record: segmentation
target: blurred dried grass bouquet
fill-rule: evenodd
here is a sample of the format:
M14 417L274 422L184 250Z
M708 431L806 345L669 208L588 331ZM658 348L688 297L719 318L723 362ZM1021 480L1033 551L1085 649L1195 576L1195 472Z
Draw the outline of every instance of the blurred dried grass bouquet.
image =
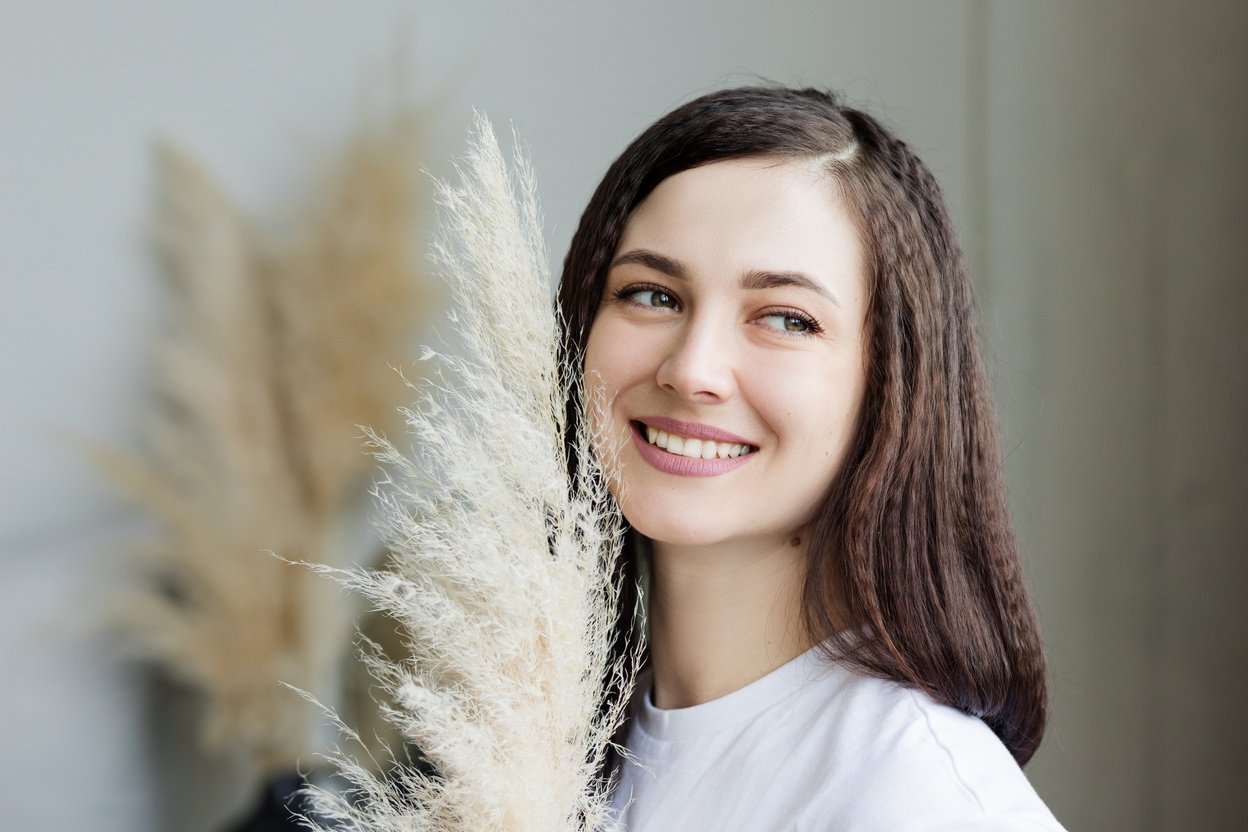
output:
M147 413L142 456L97 450L95 457L156 521L159 531L137 554L144 584L122 606L125 623L140 650L203 695L203 738L209 748L244 751L262 777L293 768L300 756L319 750L320 715L280 683L333 691L351 647L353 603L331 583L282 559L351 566L341 537L376 465L360 448L360 425L392 426L408 388L393 367L406 362L417 324L432 300L409 252L424 179L415 169L415 118L394 114L359 130L341 152L287 234L263 234L250 225L187 154L165 143L157 151L157 247L173 300L170 321L156 352L156 399Z
M519 154L510 173L488 123L481 117L457 185L439 186L443 233L433 252L452 290L452 319L468 347L465 358L432 355L456 382L446 383L440 370L427 384L419 404L405 415L417 446L410 457L376 434L376 450L394 475L377 490L395 563L389 570L327 570L402 623L410 656L397 662L375 653L371 664L388 697L386 715L435 769L400 766L382 779L344 754L336 759L355 790L346 796L320 793L318 810L334 830L564 832L612 829L605 787L596 777L622 715L635 671L635 658L611 656L618 592L610 576L619 553L621 526L591 446L612 466L612 455L584 424L573 426L579 473L569 476L564 447L567 393L579 394L579 367L559 366L559 336L531 172ZM592 422L604 403L589 401Z

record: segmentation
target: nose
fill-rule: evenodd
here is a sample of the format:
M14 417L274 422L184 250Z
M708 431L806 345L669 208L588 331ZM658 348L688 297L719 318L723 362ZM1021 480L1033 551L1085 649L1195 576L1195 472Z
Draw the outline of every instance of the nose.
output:
M736 385L732 356L733 350L729 328L718 326L708 316L682 327L658 367L655 380L659 386L691 402L712 403L729 398Z

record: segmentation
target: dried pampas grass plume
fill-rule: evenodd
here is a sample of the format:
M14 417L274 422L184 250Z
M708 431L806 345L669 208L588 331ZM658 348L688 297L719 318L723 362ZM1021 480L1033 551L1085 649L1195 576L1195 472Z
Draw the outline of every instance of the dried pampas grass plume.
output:
M400 663L373 656L373 670L388 695L387 716L436 771L401 765L390 779L378 779L344 755L336 759L355 789L346 796L319 793L317 810L329 827L374 832L584 831L613 829L605 786L597 777L627 701L636 667L634 657L611 657L618 597L611 575L621 544L621 525L593 457L588 427L574 426L580 473L570 478L564 450L566 396L579 393L579 369L559 365L559 339L531 170L518 153L510 174L489 123L479 115L458 185L439 186L443 233L432 252L452 290L451 318L467 345L467 357L434 356L455 382L438 373L406 417L417 446L409 457L375 434L376 450L392 474L378 489L382 519L396 561L390 571L334 571L336 577L403 624L411 655Z
M122 602L121 617L131 645L199 694L203 702L201 736L209 751L244 753L258 777L291 770L301 756L323 750L318 712L292 696L282 683L337 689L350 648L355 604L324 580L273 556L347 566L360 554L344 550L339 538L369 483L373 462L359 450L360 424L391 426L407 388L390 366L403 361L430 297L407 252L419 202L411 117L399 114L360 129L336 158L287 237L275 239L248 222L189 155L168 142L157 147L157 250L170 293L169 321L155 350L155 400L147 407L142 455L94 448L91 454L153 519L159 531L133 554L139 584Z

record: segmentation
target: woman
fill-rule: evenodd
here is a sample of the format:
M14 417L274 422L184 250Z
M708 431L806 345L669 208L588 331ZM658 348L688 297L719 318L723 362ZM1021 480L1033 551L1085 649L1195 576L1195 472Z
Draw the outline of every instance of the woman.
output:
M623 442L616 496L635 540L624 576L647 578L648 669L640 678L614 802L628 830L749 829L1061 829L1019 771L1040 743L1046 712L1045 672L1036 623L1024 586L1001 481L997 434L974 332L971 286L938 186L921 162L874 119L814 90L751 88L716 92L680 107L646 130L609 169L581 220L566 260L560 290L567 351L582 362L586 385L606 391L606 431ZM633 638L626 623L620 633L621 650Z

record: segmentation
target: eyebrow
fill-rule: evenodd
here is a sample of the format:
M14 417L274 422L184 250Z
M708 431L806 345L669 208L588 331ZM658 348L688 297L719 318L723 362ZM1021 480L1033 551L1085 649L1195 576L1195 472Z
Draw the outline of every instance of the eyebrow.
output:
M629 264L637 264L681 280L688 280L688 276L684 266L677 261L652 251L641 249L634 249L616 258L610 265L610 269Z
M816 293L826 298L834 304L840 306L839 301L829 289L801 272L778 272L754 270L749 272L742 278L741 287L747 289L763 289L790 286L807 289Z
M840 302L828 288L801 272L785 271L751 270L744 275L741 281L741 287L748 290L756 290L790 286L805 289L816 293L826 298L834 304L840 307ZM643 249L634 249L623 254L612 261L609 268L630 264L636 264L684 281L689 280L687 270L680 262L661 254Z

